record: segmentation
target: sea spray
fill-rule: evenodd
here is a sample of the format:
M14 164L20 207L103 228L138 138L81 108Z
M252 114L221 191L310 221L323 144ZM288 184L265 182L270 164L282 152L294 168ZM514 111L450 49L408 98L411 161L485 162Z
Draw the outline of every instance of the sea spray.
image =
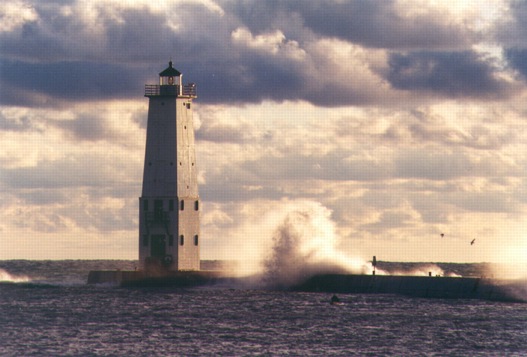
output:
M272 245L264 257L262 262L264 281L268 286L281 287L283 288L297 284L316 274L331 273L365 273L371 270L370 264L362 259L348 256L337 249L339 238L335 231L335 225L330 217L332 211L315 202L306 202L301 206L292 207L285 214L282 221L275 230L272 239Z
M445 273L445 271L435 264L419 264L417 267L410 269L405 270L399 269L391 271L386 271L379 274L380 275L391 275L412 276L432 276L436 277L440 276L453 277L461 277L461 275L451 272Z
M494 277L502 279L520 279L527 280L527 263L512 262L514 263L499 263L489 264L488 276Z
M331 217L332 211L317 202L306 200L282 200L277 206L262 204L262 210L256 219L248 221L243 228L243 239L241 243L245 246L240 256L247 259L240 261L237 271L241 276L256 275L263 278L257 280L260 285L264 281L267 286L285 288L299 283L314 275L329 273L356 274L372 274L373 270L372 262L357 256L347 254L339 250L341 239L336 231L336 226ZM407 268L399 267L388 267L382 262L375 269L376 275L387 275L461 277L463 275L444 270L436 264L430 263L419 263Z
M17 275L11 274L8 272L2 269L0 269L0 282L7 282L14 283L29 282L30 278L24 275Z

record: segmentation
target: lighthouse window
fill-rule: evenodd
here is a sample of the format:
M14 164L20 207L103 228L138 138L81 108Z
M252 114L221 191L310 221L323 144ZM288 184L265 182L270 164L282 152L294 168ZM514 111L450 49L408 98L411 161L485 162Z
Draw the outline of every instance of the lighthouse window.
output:
M196 200L194 204L194 208L196 212L197 211L199 210L199 201Z
M198 235L195 235L194 238L194 245L197 246L198 246Z
M187 103L186 105L187 109L190 109L191 106L190 103Z
M183 211L184 209L184 200L181 200L180 203L180 210Z
M184 244L184 235L180 235L180 245L183 246Z

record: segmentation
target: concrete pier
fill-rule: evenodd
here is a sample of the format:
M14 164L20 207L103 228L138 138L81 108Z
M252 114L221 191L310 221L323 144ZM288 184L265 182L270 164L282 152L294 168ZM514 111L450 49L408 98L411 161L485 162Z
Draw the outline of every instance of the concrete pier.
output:
M514 302L527 302L527 280L505 280L463 277L386 276L382 275L322 274L314 276L299 284L285 289L293 291L362 294L396 294L408 296L425 298L464 299L473 299ZM168 271L161 274L148 274L143 271L90 271L87 284L110 284L125 287L191 287L222 284L222 286L235 288L246 287L251 278L242 278L230 277L220 271ZM269 289L269 287L263 285L259 288ZM258 288L254 283L250 288Z
M505 280L464 277L440 277L406 276L360 275L338 274L315 275L292 289L296 291L343 293L386 294L397 294L416 297L429 298L443 298L476 299L499 301L527 302L527 280Z

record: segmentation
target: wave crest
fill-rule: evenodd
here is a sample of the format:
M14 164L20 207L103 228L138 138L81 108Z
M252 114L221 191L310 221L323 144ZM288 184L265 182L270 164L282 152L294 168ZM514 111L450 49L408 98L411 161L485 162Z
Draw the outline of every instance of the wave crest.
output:
M28 282L31 280L28 276L11 274L8 272L2 269L0 269L0 282L22 283Z
M308 204L301 207L296 207L288 212L282 222L276 229L273 236L273 244L267 257L263 262L265 282L276 287L287 287L297 284L314 275L328 273L365 273L369 268L369 264L362 259L350 257L337 249L339 238L335 231L335 226L330 217L331 211L318 204Z

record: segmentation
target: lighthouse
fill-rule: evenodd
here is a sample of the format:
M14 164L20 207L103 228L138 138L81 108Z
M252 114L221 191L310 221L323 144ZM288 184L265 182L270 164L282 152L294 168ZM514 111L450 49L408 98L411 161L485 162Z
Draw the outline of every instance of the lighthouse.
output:
M200 269L200 201L198 192L197 171L195 156L195 144L193 124L193 99L197 98L195 84L183 84L182 75L169 61L169 67L159 73L159 84L145 86L145 97L149 97L149 103L142 191L139 201L139 259L141 268L147 271L195 271Z

